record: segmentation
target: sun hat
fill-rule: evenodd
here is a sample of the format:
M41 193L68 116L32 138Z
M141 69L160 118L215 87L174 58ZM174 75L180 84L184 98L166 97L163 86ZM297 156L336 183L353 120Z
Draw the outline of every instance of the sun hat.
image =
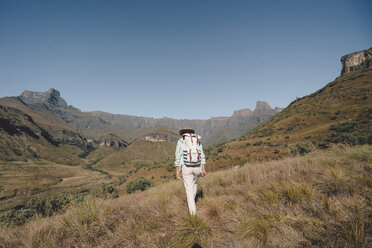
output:
M185 127L179 131L179 134L182 135L186 133L190 133L193 134L196 132L194 130L188 127Z

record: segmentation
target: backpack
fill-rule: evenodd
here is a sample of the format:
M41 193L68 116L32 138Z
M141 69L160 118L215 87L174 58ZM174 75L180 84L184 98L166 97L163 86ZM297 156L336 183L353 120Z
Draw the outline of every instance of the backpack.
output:
M201 162L200 156L201 154L200 144L199 142L200 136L195 134L185 133L187 134L183 134L184 145L183 152L183 160L185 165L188 166L200 166Z

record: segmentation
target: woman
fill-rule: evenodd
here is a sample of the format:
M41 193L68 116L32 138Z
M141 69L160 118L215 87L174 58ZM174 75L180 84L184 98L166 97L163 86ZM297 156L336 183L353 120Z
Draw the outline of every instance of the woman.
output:
M183 179L185 189L187 198L188 208L191 215L196 215L196 207L195 200L197 189L197 182L200 176L205 177L206 175L205 164L206 166L205 157L202 145L199 141L201 137L198 135L196 135L194 130L189 128L184 128L179 131L179 133L182 137L178 140L175 155L175 165L177 168L177 179L181 180Z

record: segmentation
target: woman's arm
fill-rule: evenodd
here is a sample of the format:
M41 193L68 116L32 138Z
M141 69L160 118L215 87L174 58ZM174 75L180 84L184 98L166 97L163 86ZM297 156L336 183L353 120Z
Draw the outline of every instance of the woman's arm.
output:
M201 176L204 177L206 176L206 162L205 155L204 153L202 144L200 142L200 147L201 155L200 153L201 157L200 155L201 163Z
M181 180L182 179L181 166L182 153L183 153L181 141L179 140L177 143L175 154L175 165L177 169L176 168L176 173L177 179Z

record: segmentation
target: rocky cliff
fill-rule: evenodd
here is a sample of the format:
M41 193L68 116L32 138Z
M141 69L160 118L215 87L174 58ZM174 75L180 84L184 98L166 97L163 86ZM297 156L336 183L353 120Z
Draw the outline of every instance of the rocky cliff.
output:
M245 109L234 111L233 115L229 117L214 117L206 120L194 119L183 119L161 118L157 119L148 117L142 117L107 113L98 111L90 112L93 116L98 117L111 124L120 126L126 129L153 128L157 128L164 127L177 130L182 128L188 126L196 130L201 135L210 134L212 128L234 127L253 124L255 125L270 118L282 110L279 108L272 109L268 103L264 101L257 101L255 110Z
M342 75L346 73L357 71L361 71L372 67L372 48L370 48L365 50L356 52L349 54L346 55L341 58L342 68L341 75Z
M59 91L52 88L51 87L48 91L44 92L36 92L25 90L19 97L22 101L28 104L42 103L46 103L62 107L67 107L67 104L65 100L60 96L60 92Z

